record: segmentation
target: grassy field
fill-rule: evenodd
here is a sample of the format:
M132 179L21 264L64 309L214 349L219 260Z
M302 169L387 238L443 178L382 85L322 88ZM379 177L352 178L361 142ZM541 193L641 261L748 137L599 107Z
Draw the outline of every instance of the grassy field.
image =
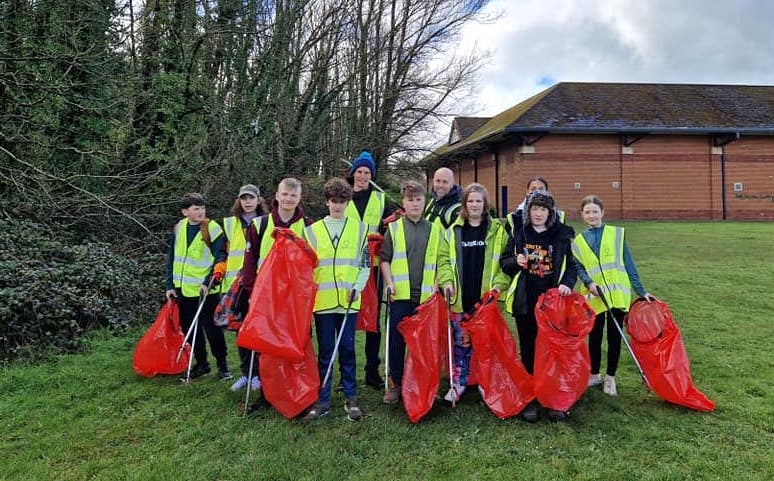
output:
M568 422L527 424L515 419L500 421L479 404L477 395L467 396L455 411L439 405L417 425L409 423L402 408L382 405L378 391L361 387L361 400L366 417L361 423L347 422L340 396L334 395L332 413L309 426L286 420L270 409L244 419L236 407L243 394L232 393L212 375L187 386L170 377L142 379L131 370L131 355L141 330L121 337L95 336L87 354L58 357L53 363L36 366L13 365L4 367L0 381L1 437L0 480L380 480L466 479L485 480L773 480L774 474L774 360L771 351L774 327L773 223L626 223L628 238L646 288L669 304L685 340L696 385L718 404L715 413L703 414L667 404L646 390L625 351L618 374L619 396L612 399L596 389L588 391L574 407ZM237 367L236 348L231 348L232 367Z

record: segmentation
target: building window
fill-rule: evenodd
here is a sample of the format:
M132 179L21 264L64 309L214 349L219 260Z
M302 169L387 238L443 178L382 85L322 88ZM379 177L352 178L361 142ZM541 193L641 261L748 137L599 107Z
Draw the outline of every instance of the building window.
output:
M743 183L739 182L735 182L734 185L734 192L742 192L744 189Z

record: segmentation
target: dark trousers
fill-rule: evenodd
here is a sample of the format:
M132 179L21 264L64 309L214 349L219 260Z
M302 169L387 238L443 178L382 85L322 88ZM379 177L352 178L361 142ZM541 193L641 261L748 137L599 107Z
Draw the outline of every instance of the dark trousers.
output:
M256 352L250 350L242 347L238 347L238 352L240 360L240 370L243 376L250 378L253 377L258 377L259 367L259 357ZM254 360L253 361L252 373L250 373L250 366L251 356Z
M398 330L398 326L403 318L412 314L419 304L408 300L392 302L390 308L389 328L390 332L389 348L389 363L390 377L395 386L400 386L402 382L406 347L404 339Z
M537 326L534 311L524 315L519 314L514 316L519 340L520 358L526 370L529 374L533 374L535 351L535 347L537 332Z
M352 398L357 396L356 381L355 332L357 312L350 312L344 324L343 331L338 349L338 360L342 386L346 398ZM320 383L324 380L328 366L333 356L336 338L342 328L344 313L331 313L327 314L314 314L318 348L318 364ZM321 386L319 392L319 405L330 406L331 385L333 376L332 371L326 384Z
M376 324L377 332L365 332L365 345L364 347L365 361L364 369L366 373L373 373L378 375L379 368L381 361L379 354L382 336L381 331L379 315L381 311L381 302L383 295L383 284L382 279L377 266L376 273L372 272L372 275L376 275L376 282L378 306Z
M601 361L601 350L604 326L607 324L607 366L606 371L607 375L614 376L617 370L621 349L621 336L619 331L613 323L617 322L620 327L626 312L616 308L612 308L612 313L604 312L597 315L595 319L594 326L589 335L589 349L592 374L599 374Z
M214 325L213 320L213 314L219 300L216 294L206 296L204 305L200 313L197 325L196 339L193 345L193 354L197 364L204 366L208 365L205 335L209 342L211 351L219 366L227 366L227 348L223 329ZM178 301L181 327L186 334L192 323L199 305L199 298L179 296ZM193 342L193 332L189 341Z

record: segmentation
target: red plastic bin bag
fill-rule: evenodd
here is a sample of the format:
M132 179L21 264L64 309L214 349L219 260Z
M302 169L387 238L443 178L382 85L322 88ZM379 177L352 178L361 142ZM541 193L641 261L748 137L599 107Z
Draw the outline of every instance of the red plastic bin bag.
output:
M305 359L305 347L310 336L311 323L314 303L317 287L313 278L313 271L317 263L317 256L306 241L302 239L289 229L275 228L271 235L275 238L274 244L258 272L249 303L250 307L237 337L237 345L250 350L286 359L299 361Z
M659 300L648 302L641 298L632 305L625 322L627 332L631 338L630 344L641 366L651 390L666 401L698 411L714 411L715 404L694 386L690 370L690 365L681 334L667 305Z
M431 410L439 388L442 367L446 350L448 330L446 326L447 319L445 302L440 293L436 293L419 306L414 314L403 319L397 327L405 341L408 352L405 362L402 383L402 396L405 409L411 422L416 423Z
M141 376L150 378L158 374L179 374L187 369L190 353L190 344L186 344L179 361L176 360L180 348L183 343L185 336L180 327L178 304L172 300L168 300L160 310L153 324L137 343L133 356L133 367L135 372Z
M317 361L312 343L312 339L308 337L308 341L304 349L305 357L299 361L293 361L266 354L261 354L259 369L263 395L274 408L287 419L292 419L300 414L318 400L319 394L320 380Z
M369 251L372 269L367 282L361 295L361 300L360 309L357 317L356 330L361 330L369 332L378 332L378 320L380 307L377 278L379 274L379 254L383 238L382 234L372 233L367 235L367 247Z
M519 414L535 397L532 375L528 373L519 359L517 346L496 302L499 295L494 290L484 296L473 315L460 325L470 333L472 346L471 375L475 377L481 390L484 401L489 408L498 418L505 419Z
M594 312L579 293L573 292L567 296L561 296L557 288L552 288L540 296L535 308L538 331L535 348L534 377L535 392L540 404L550 409L568 411L586 390L590 372L590 357L586 337L593 327L595 316Z

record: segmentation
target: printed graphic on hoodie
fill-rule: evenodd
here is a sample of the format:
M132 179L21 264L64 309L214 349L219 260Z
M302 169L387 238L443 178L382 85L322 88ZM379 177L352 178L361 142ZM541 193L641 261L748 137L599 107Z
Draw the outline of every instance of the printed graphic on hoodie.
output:
M547 248L539 244L525 243L525 254L528 260L528 270L529 274L540 277L548 276L552 274L554 269L553 252L553 247L549 245Z

